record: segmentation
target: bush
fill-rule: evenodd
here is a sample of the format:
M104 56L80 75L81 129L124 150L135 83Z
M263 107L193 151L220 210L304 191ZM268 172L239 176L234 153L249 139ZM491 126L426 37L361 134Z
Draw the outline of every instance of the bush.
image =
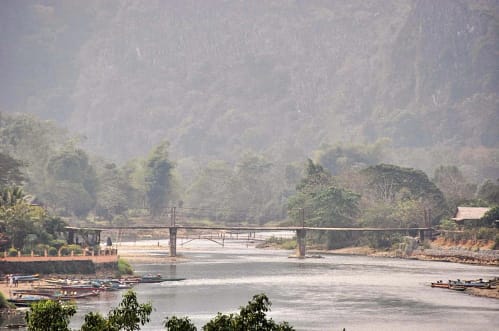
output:
M54 247L58 250L59 249L63 246L66 245L66 241L64 240L51 240L49 244Z
M51 256L56 256L58 255L58 251L57 248L53 247L49 247L48 251L48 255Z
M35 247L34 251L36 255L43 256L44 256L45 252L45 250L47 250L47 252L50 247L51 246L44 244L37 244Z
M83 251L82 247L79 245L73 244L65 246L67 247L67 248L70 252L73 251L75 255L81 255Z
M132 274L133 274L133 270L132 266L125 260L120 258L118 260L118 271L119 275Z
M0 309L8 308L9 307L9 303L8 302L4 296L2 292L0 292Z
M8 256L10 257L14 257L18 256L18 252L17 249L13 248L9 248L8 252Z
M489 228L481 227L483 228L479 228L477 234L477 239L488 240L494 240L497 230L494 228Z
M70 254L70 248L69 250L68 246L64 246L60 248L60 252L61 256L69 256Z

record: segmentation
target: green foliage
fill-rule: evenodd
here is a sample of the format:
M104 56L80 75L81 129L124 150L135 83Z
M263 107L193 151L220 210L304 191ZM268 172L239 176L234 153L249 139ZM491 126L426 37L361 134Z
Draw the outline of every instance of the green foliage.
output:
M254 295L252 300L245 306L240 308L239 314L224 315L219 312L216 317L209 321L203 328L204 331L218 331L222 330L233 331L289 331L294 330L287 322L277 323L270 318L267 318L266 313L270 311L271 302L265 294Z
M439 227L443 230L455 230L457 229L457 225L456 225L455 221L448 219L444 219L440 222L440 226Z
M498 219L499 221L499 206L495 206L486 212L484 216L480 219L481 224L484 226L495 226L495 223Z
M480 199L482 199L490 204L495 205L499 205L499 178L495 183L490 180L487 180L480 188L478 192L477 197Z
M129 331L140 330L140 325L143 325L150 321L150 315L152 311L152 307L151 304L139 304L135 292L128 290L123 296L122 300L118 306L118 307L110 311L108 315L108 322L112 330L122 330Z
M133 269L131 265L125 260L121 258L119 258L118 261L118 271L119 275L129 275L133 274Z
M85 315L84 319L84 323L82 325L80 329L80 331L111 331L106 318L105 318L99 313L90 312Z
M10 307L9 303L1 291L0 294L0 309L4 309Z
M169 142L162 142L153 149L146 163L146 167L145 180L147 200L150 209L153 216L158 216L167 206L172 194L172 176L171 172L174 166L172 162L168 160L168 152Z
M351 227L357 224L356 218L359 214L359 204L360 195L338 186L330 175L325 171L323 167L308 160L306 175L297 186L297 194L289 199L288 210L290 215L294 220L296 224L301 224L301 219L306 218L305 222L307 226L325 227ZM332 232L313 234L317 237L311 238L317 242L324 242L330 247L333 242L337 243L337 238Z
M8 253L7 253L9 257L14 257L18 256L18 251L17 249L12 247L13 248L9 248Z
M25 196L22 188L20 187L5 187L0 193L0 207L11 207L19 203L23 202L23 200Z
M97 177L94 168L89 162L87 154L82 150L70 146L56 153L49 159L46 170L47 174L47 181L49 184L49 194L44 195L45 199L56 209L62 208L67 214L73 214L78 217L84 217L95 205L95 192L97 188Z
M197 329L193 323L192 323L188 317L179 318L175 316L171 316L173 317L167 317L164 322L164 325L167 331L196 331Z
M54 247L50 247L48 250L48 255L51 256L57 256L58 254L58 249Z
M425 173L419 170L415 170L410 168L403 168L395 165L379 164L381 165L372 166L362 171L362 173L367 178L372 198L390 204L398 203L405 200L411 200L420 201L425 209L431 209L433 224L447 213L447 207L445 199L441 191L430 181ZM423 219L421 214L420 219Z
M48 300L35 303L31 305L30 310L26 313L27 331L45 331L49 330L54 331L70 331L69 325L70 319L76 312L75 306L71 304L64 304L58 301Z
M24 180L24 176L21 171L21 170L24 165L23 163L13 158L7 154L0 152L0 188L7 186L14 185L19 185Z
M133 199L133 189L125 177L124 173L113 164L107 164L98 170L98 178L99 182L97 192L97 197L96 214L106 219L111 220L115 217L125 215L127 209L133 206L130 200Z
M343 172L348 171L348 172L362 170L368 166L378 164L382 159L383 153L382 151L383 147L386 143L386 140L381 140L371 145L361 145L343 146L339 145L333 146L323 146L318 152L318 157L317 161L322 165L333 175L337 175Z

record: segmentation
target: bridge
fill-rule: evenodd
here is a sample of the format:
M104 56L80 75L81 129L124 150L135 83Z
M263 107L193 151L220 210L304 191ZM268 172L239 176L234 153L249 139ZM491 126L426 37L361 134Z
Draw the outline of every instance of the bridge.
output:
M296 257L301 258L305 258L306 254L306 235L307 231L360 232L375 232L404 233L415 232L419 233L420 240L424 241L426 235L432 236L433 228L429 227L405 228L375 228L369 227L359 228L323 227L295 226L218 226L184 225L171 224L173 225L154 225L107 227L99 227L104 230L110 230L114 229L123 230L146 229L152 230L165 229L169 229L169 255L173 257L177 256L177 236L178 230L206 230L219 231L242 232L258 232L269 231L273 232L284 231L296 231L297 245Z

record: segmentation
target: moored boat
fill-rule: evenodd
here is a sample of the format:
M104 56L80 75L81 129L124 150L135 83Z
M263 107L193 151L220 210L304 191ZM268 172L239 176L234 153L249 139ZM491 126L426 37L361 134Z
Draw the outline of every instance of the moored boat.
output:
M447 290L450 286L449 283L445 283L441 281L436 281L438 282L433 282L431 283L431 287L446 288Z
M18 294L6 300L18 307L28 307L34 303L42 301L46 301L51 299L50 297L42 295L28 294Z
M149 275L145 275L139 278L139 283L159 283L167 281L181 281L187 279L185 278L165 278L160 275L161 274L153 275L147 274Z

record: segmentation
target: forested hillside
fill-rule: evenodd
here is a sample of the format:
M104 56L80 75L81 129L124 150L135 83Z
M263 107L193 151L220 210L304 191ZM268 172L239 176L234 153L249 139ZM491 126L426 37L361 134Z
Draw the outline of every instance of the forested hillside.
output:
M54 119L83 136L87 148L118 162L145 155L161 141L167 139L178 169L188 182L197 169L211 160L238 161L249 151L262 155L276 166L303 161L308 157L322 155L340 145L380 145L374 160L422 169L431 174L440 165L456 165L474 182L499 177L499 135L498 56L499 6L497 1L422 0L392 1L120 1L7 1L0 3L0 69L1 73L0 110L6 112L30 112L46 119Z

